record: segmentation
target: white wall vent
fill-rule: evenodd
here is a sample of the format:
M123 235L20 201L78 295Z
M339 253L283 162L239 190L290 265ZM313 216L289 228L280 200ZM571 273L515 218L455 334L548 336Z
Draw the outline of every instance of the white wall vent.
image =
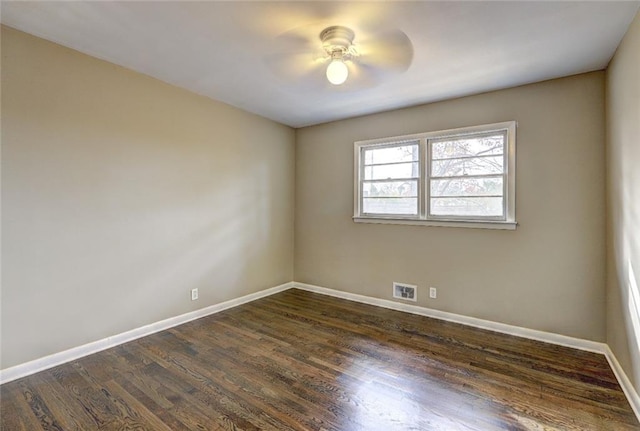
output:
M417 286L404 283L393 282L393 297L405 300L417 301Z

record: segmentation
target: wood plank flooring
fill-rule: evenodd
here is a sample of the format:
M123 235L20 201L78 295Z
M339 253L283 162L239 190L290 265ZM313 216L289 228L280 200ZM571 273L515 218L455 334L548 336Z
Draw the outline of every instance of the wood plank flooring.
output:
M289 290L2 385L0 394L1 430L268 430L289 431L308 430L339 431L446 430L640 430L640 426L603 356L297 290Z

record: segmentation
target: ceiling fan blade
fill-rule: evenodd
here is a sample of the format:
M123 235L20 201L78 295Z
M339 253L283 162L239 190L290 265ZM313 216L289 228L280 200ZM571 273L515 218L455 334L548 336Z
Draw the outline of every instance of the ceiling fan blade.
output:
M349 66L349 76L346 82L340 86L342 91L354 91L363 90L377 86L382 82L383 76L377 68L364 64L359 64L355 62L351 62Z
M317 57L313 52L291 53L283 52L265 56L264 60L269 69L278 76L287 79L292 79L309 74L314 70L322 67L326 59Z
M358 55L354 61L362 65L366 65L386 72L399 73L406 71L410 66L413 59L413 46L410 40L406 34L399 30L391 30L373 34L372 36L360 40L356 40Z
M317 49L317 41L304 32L299 29L292 29L282 34L278 35L274 41L274 46L277 51L288 51L292 50L301 52L305 50L309 51Z
M291 85L297 86L302 85L305 80L314 81L318 75L323 74L329 57L322 47L316 35L310 36L307 29L303 27L298 27L277 36L273 44L273 50L262 58L267 67L278 77Z

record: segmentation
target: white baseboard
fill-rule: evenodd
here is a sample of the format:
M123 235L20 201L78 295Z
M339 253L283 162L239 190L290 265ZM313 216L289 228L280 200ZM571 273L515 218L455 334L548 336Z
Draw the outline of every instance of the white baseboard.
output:
M631 382L618 361L610 347L607 344L605 351L605 355L615 375L633 410L639 421L640 419L640 396L633 386Z
M217 313L227 309L287 290L293 287L293 283L289 282L284 284L207 307L198 310L173 317L125 332L34 360L5 369L0 370L0 385L35 373L121 344L186 323L193 320Z
M381 307L448 321L497 332L521 337L592 352L604 354L607 344L547 332L510 325L452 313L429 308L361 295L303 283L294 282L294 287L300 289Z
M640 419L640 398L615 356L607 344L536 330L465 316L424 307L361 295L298 282L294 282L292 287L304 290L376 306L462 324L479 328L563 346L602 354L606 357L616 377L636 416Z

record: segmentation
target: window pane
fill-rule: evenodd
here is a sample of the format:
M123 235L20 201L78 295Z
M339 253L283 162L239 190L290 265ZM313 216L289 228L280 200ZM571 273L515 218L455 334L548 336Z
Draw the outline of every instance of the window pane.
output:
M503 195L503 176L498 177L478 178L464 178L450 179L432 180L430 183L431 196L464 196Z
M456 159L454 158L437 161L432 161L431 166L431 177L461 176L468 175L478 175L503 174L503 165L504 159L502 155L500 156Z
M363 213L376 214L403 215L417 215L418 202L418 198L363 198Z
M362 192L364 197L417 197L418 189L418 180L411 180L409 181L372 182L367 182L363 183L363 188Z
M417 178L419 175L419 167L418 162L412 162L410 163L405 163L385 165L377 165L365 167L365 180L404 178Z
M492 216L499 217L503 215L502 198L476 197L463 197L459 198L432 198L430 201L431 206L430 211L432 215L441 216Z
M432 159L440 159L482 155L499 155L504 153L504 132L494 134L485 136L457 138L431 142L432 155Z
M366 165L374 164L419 161L419 147L417 142L411 144L388 147L365 149L364 152L364 160Z

